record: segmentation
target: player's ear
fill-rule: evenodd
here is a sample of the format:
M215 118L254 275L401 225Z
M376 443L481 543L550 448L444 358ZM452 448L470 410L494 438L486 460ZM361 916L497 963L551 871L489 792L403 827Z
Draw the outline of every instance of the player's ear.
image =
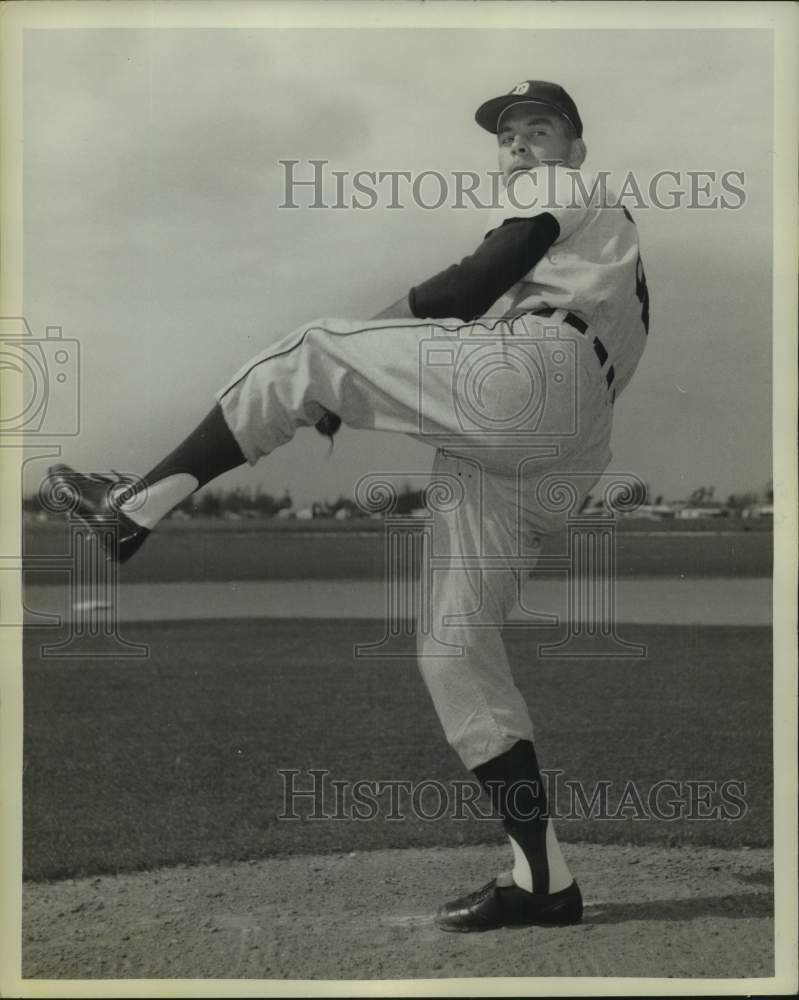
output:
M587 152L587 148L582 138L576 138L572 140L568 160L568 166L575 169L580 167L586 158Z

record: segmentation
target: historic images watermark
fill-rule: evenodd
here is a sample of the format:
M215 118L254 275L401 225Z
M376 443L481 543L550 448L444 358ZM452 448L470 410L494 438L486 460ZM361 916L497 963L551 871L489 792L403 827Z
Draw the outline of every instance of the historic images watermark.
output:
M53 615L25 607L30 624L45 625L66 633L61 640L40 644L40 657L45 658L78 658L82 660L101 658L149 658L149 645L128 640L121 634L120 593L118 562L120 531L119 498L137 482L135 476L67 474L61 471L51 471L42 479L37 496L39 513L46 518L65 518L68 533L67 552L33 555L23 552L22 569L35 584L38 574L56 575L67 582L67 601L66 614ZM90 503L86 504L87 490L91 491Z
M93 513L79 512L83 477L75 476L74 482L47 473L41 480L37 495L25 505L28 516L44 520L65 518L68 530L67 551L33 553L27 550L28 536L23 530L21 558L0 552L0 569L23 574L25 585L55 576L68 585L66 614L29 607L27 586L23 588L21 622L18 610L9 603L0 611L0 627L31 625L67 633L63 638L39 646L42 658L148 657L148 646L123 639L119 630L119 588L115 548L118 543L118 515L112 502ZM35 336L24 316L0 317L0 447L19 453L19 494L23 494L24 470L29 464L60 459L63 439L76 437L81 431L81 344L77 338L64 336L62 326L46 326L44 336ZM119 477L100 477L112 483Z
M282 808L277 818L284 821L346 821L398 823L412 819L433 822L446 819L455 821L496 820L487 797L476 782L468 780L451 781L396 779L335 779L327 768L277 770L282 782ZM664 778L648 785L630 779L622 783L601 779L589 785L566 777L562 770L541 771L552 820L653 821L740 821L747 815L746 783L739 779L706 779ZM520 792L538 791L535 781L518 781L508 789L508 811L516 820L535 819L536 811L523 811L518 803L530 800Z
M631 171L621 174L605 171L584 174L575 170L558 170L559 180L555 183L555 165L547 162L536 175L524 170L514 175L506 186L502 171L476 171L334 170L328 159L281 159L282 177L280 209L357 210L421 208L425 210L452 209L497 209L505 202L519 210L591 207L625 207L630 210L737 210L747 205L746 176L743 170L685 170L663 169L647 175Z

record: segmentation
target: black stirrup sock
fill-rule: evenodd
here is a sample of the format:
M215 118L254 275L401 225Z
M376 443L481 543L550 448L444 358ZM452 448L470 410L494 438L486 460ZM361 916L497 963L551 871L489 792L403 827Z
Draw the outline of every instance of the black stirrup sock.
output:
M474 768L474 773L489 796L494 810L501 818L505 832L516 846L513 853L517 855L517 864L514 870L514 881L529 883L520 886L536 893L550 893L550 867L547 848L548 808L546 795L533 744L526 740L520 740L501 755ZM516 878L520 860L517 849L522 853L529 870L529 877ZM554 830L550 836L554 841Z

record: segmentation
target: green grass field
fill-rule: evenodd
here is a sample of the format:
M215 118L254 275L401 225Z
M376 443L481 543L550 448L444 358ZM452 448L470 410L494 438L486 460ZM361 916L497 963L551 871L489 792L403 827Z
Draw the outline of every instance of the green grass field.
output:
M44 879L217 860L250 859L277 853L299 853L501 841L497 821L420 819L401 803L402 818L281 820L283 780L278 769L327 769L336 780L436 779L449 784L470 777L444 740L409 647L408 660L353 661L352 644L378 639L379 622L259 620L129 626L127 637L151 645L149 660L42 661L38 645L54 641L50 630L25 630L24 867L27 878ZM741 819L560 819L561 840L766 846L771 842L771 634L765 628L625 626L624 637L649 645L648 659L624 661L535 661L532 633L509 630L506 640L519 685L532 709L542 767L563 771L562 779L579 780L589 794L602 781L609 782L609 804L615 813L626 782L634 782L643 798L657 781L743 781L746 812ZM568 813L568 796L559 794L558 812ZM557 637L537 632L537 641Z
M338 522L291 522L280 528L270 522L164 522L134 560L120 568L122 582L226 581L231 580L381 578L385 573L383 524L369 520L359 523L357 532ZM696 522L685 521L693 527L678 535L658 522L635 522L637 530L622 520L617 535L617 572L619 576L722 577L769 577L772 565L773 534L766 530L707 532L695 530ZM26 526L25 555L39 559L68 552L68 534L64 523ZM38 571L26 574L30 584L56 583L64 575ZM565 535L550 540L545 551L555 554L565 552ZM715 521L715 529L728 526Z

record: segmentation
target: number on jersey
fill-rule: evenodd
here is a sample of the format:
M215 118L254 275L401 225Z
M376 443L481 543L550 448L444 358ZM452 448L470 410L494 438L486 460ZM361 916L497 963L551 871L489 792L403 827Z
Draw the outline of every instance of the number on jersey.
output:
M641 303L641 312L642 320L647 336L649 331L650 300L642 258L639 251L636 264L636 295ZM623 205L623 210L625 215L630 222L635 225L634 219L627 208Z

